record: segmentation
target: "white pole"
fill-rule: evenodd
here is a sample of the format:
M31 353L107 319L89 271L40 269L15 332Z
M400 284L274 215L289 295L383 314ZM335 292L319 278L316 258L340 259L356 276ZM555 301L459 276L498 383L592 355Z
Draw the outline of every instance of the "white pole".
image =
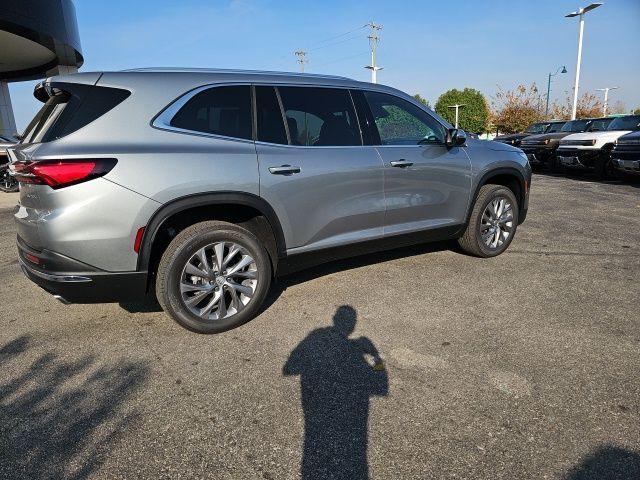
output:
M459 118L459 105L456 105L455 108L455 126L456 130L458 128Z
M610 89L609 88L605 88L604 91L604 97L603 112L603 116L606 116L608 104L608 94Z
M574 97L573 102L572 115L571 119L576 120L577 106L579 87L579 82L581 62L582 52L583 35L584 27L584 12L580 13L579 30L578 52L577 55L576 71L574 89Z
M371 73L371 82L374 84L378 83L377 82L377 70L376 66L375 49L375 45L372 49L371 54L371 66L372 64Z

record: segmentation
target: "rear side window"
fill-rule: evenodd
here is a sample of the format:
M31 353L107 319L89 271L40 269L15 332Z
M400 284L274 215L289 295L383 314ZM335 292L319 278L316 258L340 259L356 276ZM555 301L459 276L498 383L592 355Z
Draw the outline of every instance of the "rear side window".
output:
M216 87L205 90L192 97L176 114L170 122L171 126L192 131L244 139L252 139L251 99L249 86L227 86L223 87Z
M122 102L130 95L129 91L123 89L71 83L54 83L50 85L56 93L47 99L44 105L25 130L22 143L35 143L52 141L70 134L82 128L102 116ZM48 98L43 90L35 92L36 98Z
M282 102L290 138L293 145L310 146L358 146L362 145L359 127L349 90L311 87L279 87L278 89Z
M256 101L257 139L259 141L286 145L288 142L282 114L276 94L275 88L270 86L255 86Z
M32 120L25 130L22 141L22 143L39 143L48 130L55 122L66 106L70 98L68 93L62 92L50 97Z

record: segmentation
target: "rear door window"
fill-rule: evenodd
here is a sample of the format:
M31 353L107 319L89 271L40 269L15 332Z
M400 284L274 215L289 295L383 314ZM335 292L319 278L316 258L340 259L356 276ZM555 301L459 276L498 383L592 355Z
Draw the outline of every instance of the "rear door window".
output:
M287 127L292 145L309 146L362 146L360 131L352 99L348 90L344 89L321 88L315 87L278 87L286 119Z
M259 141L278 144L287 144L288 142L285 128L281 109L276 94L275 88L271 86L255 86L256 103L257 139Z
M214 87L203 91L193 96L176 114L169 124L174 127L190 131L243 139L252 139L251 95L249 85L245 86L232 86Z

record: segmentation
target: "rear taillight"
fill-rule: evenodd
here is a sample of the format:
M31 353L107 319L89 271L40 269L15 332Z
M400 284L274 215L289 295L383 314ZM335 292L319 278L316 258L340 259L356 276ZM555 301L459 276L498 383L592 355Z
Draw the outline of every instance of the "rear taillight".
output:
M13 174L20 183L41 184L45 184L54 189L65 187L87 181L107 174L117 163L116 159L79 159L77 160L47 160L28 163L16 163L12 165Z

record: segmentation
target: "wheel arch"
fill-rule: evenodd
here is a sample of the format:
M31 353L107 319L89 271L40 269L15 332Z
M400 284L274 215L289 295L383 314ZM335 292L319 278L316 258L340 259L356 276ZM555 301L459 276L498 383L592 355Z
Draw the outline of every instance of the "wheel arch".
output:
M180 222L183 228L199 221L219 219L232 221L239 224L248 223L258 235L272 236L273 242L267 242L266 248L271 258L274 272L277 266L278 260L286 256L286 247L283 230L276 214L270 204L260 197L251 193L229 191L224 192L200 193L181 197L165 204L156 211L146 225L140 247L137 266L137 271L147 271L151 274L158 256L159 240L167 241L162 237L164 230L170 227L171 222ZM234 221L234 215L238 215L238 221ZM174 235L167 240L172 239Z
M525 199L528 192L528 186L524 175L517 168L502 167L486 171L477 183L467 212L466 224L469 223L471 214L481 188L487 184L495 184L504 186L512 190L518 202L518 217L519 223L523 222L526 215Z

